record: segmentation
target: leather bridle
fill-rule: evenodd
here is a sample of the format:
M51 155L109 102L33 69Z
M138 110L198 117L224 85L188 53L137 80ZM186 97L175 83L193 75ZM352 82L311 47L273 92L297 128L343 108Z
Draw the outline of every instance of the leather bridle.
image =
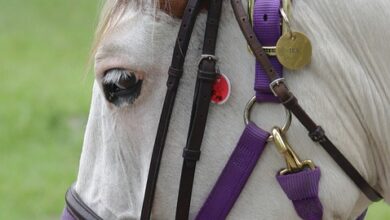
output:
M202 57L199 66L187 143L182 154L184 158L177 206L176 219L188 219L194 175L196 163L200 156L200 148L205 128L210 100L212 83L217 75L216 67L215 50L222 0L209 0L208 15ZM289 90L284 79L278 77L275 70L264 51L253 30L246 12L243 7L241 0L231 0L236 19L254 55L265 71L271 83L269 88L285 107L290 110L308 131L310 138L315 142L319 143L364 194L372 201L380 201L382 197L360 174L348 160L328 138L323 129L312 120L299 104L297 99ZM172 59L171 65L168 71L167 90L160 119L152 155L141 216L141 220L150 220L155 190L163 151L178 87L183 71L183 65L194 24L201 5L201 0L189 0L184 12Z
M200 148L203 137L211 95L213 82L217 75L216 66L215 49L222 3L222 0L214 0L209 2L209 7L204 40L203 51L198 69L197 79L189 129L187 143L182 154L184 158L181 177L177 210L176 215L176 219L188 219L188 214L189 210L196 163L200 156ZM152 155L143 206L141 215L141 219L146 220L150 218L153 203L153 199L161 160L173 107L180 79L183 73L183 65L194 24L201 4L201 0L190 0L185 9L174 52L171 65L168 71L167 91L164 102Z

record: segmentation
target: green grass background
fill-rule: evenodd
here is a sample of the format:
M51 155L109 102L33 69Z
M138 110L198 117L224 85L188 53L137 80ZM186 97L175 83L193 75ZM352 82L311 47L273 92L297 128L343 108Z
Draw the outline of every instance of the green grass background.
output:
M89 51L97 18L99 1L87 0L0 0L0 220L51 219L58 219L64 204L64 194L68 186L75 180L80 156L83 135L88 113L93 75L85 73ZM390 219L390 208L380 202L369 209L368 219Z
M64 204L64 192L75 179L81 150L83 135L89 108L93 75L85 72L90 47L97 18L98 1L89 0L0 0L0 220L17 219L58 219Z

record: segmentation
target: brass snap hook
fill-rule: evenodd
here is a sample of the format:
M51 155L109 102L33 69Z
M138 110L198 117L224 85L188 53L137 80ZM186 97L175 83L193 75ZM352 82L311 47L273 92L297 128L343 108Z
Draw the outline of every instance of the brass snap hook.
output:
M313 170L315 169L315 164L310 160L305 160L301 161L295 152L291 147L282 134L282 130L278 127L274 127L272 131L273 139L276 147L279 153L283 155L287 165L287 168L281 170L279 174L281 175L285 175L285 174L298 172L304 169L305 168L309 168Z
M253 96L249 101L245 107L244 114L244 119L245 125L248 125L250 121L251 123L250 117L251 111L253 107L256 102L256 96ZM284 134L287 132L291 124L292 119L292 115L290 111L286 109L286 121L282 128L281 129L281 133ZM273 141L273 135L271 134L267 140L267 142L269 142Z

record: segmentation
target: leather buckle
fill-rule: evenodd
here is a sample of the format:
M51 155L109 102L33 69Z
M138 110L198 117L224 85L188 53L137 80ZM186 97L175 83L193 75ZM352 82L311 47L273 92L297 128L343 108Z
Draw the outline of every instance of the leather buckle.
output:
M202 54L200 59L198 63L198 65L204 60L206 59L211 60L215 62L219 60L218 59L217 56L210 54Z
M269 84L270 89L275 96L278 97L277 93L275 92L274 87L277 86L282 83L285 84L285 78L279 78L273 81Z

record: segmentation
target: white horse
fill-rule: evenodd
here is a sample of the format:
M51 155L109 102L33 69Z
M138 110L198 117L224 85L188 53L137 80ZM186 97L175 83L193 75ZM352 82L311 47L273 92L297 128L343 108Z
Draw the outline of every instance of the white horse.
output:
M174 18L157 8L153 0L107 0L99 29L95 59L96 78L89 119L87 125L76 188L84 202L105 219L139 219L141 210L153 145L166 88L167 73L181 19ZM349 1L321 0L296 0L293 6L293 28L307 34L312 41L313 49L312 64L299 71L284 71L287 83L309 115L327 131L328 136L376 190L384 196L386 202L390 202L390 117L388 111L390 104L390 59L390 24L389 20L390 0L353 0ZM244 128L243 117L244 106L254 93L253 88L255 59L247 49L247 45L236 21L229 1L224 1L216 53L219 58L220 71L229 77L232 84L231 98L224 105L211 105L203 142L201 158L197 166L190 213L190 219L194 218L212 188L234 148ZM197 62L201 54L206 13L201 12L194 29L185 65L185 72L179 89L160 170L153 210L153 219L174 219L182 161L181 154L186 141L196 77ZM295 119L287 135L290 143L301 158L313 160L322 170L319 195L324 207L324 219L354 219L366 209L370 202L323 149L308 138L306 130ZM276 181L275 174L287 165L270 142L269 143L244 189L229 215L229 219L299 219L292 205ZM105 98L102 83L120 85L119 81L121 77L132 72L137 81L143 79L142 90L137 98L135 93L112 104ZM252 114L252 119L261 127L269 131L274 125L282 125L285 113L281 106L273 104L260 104Z

